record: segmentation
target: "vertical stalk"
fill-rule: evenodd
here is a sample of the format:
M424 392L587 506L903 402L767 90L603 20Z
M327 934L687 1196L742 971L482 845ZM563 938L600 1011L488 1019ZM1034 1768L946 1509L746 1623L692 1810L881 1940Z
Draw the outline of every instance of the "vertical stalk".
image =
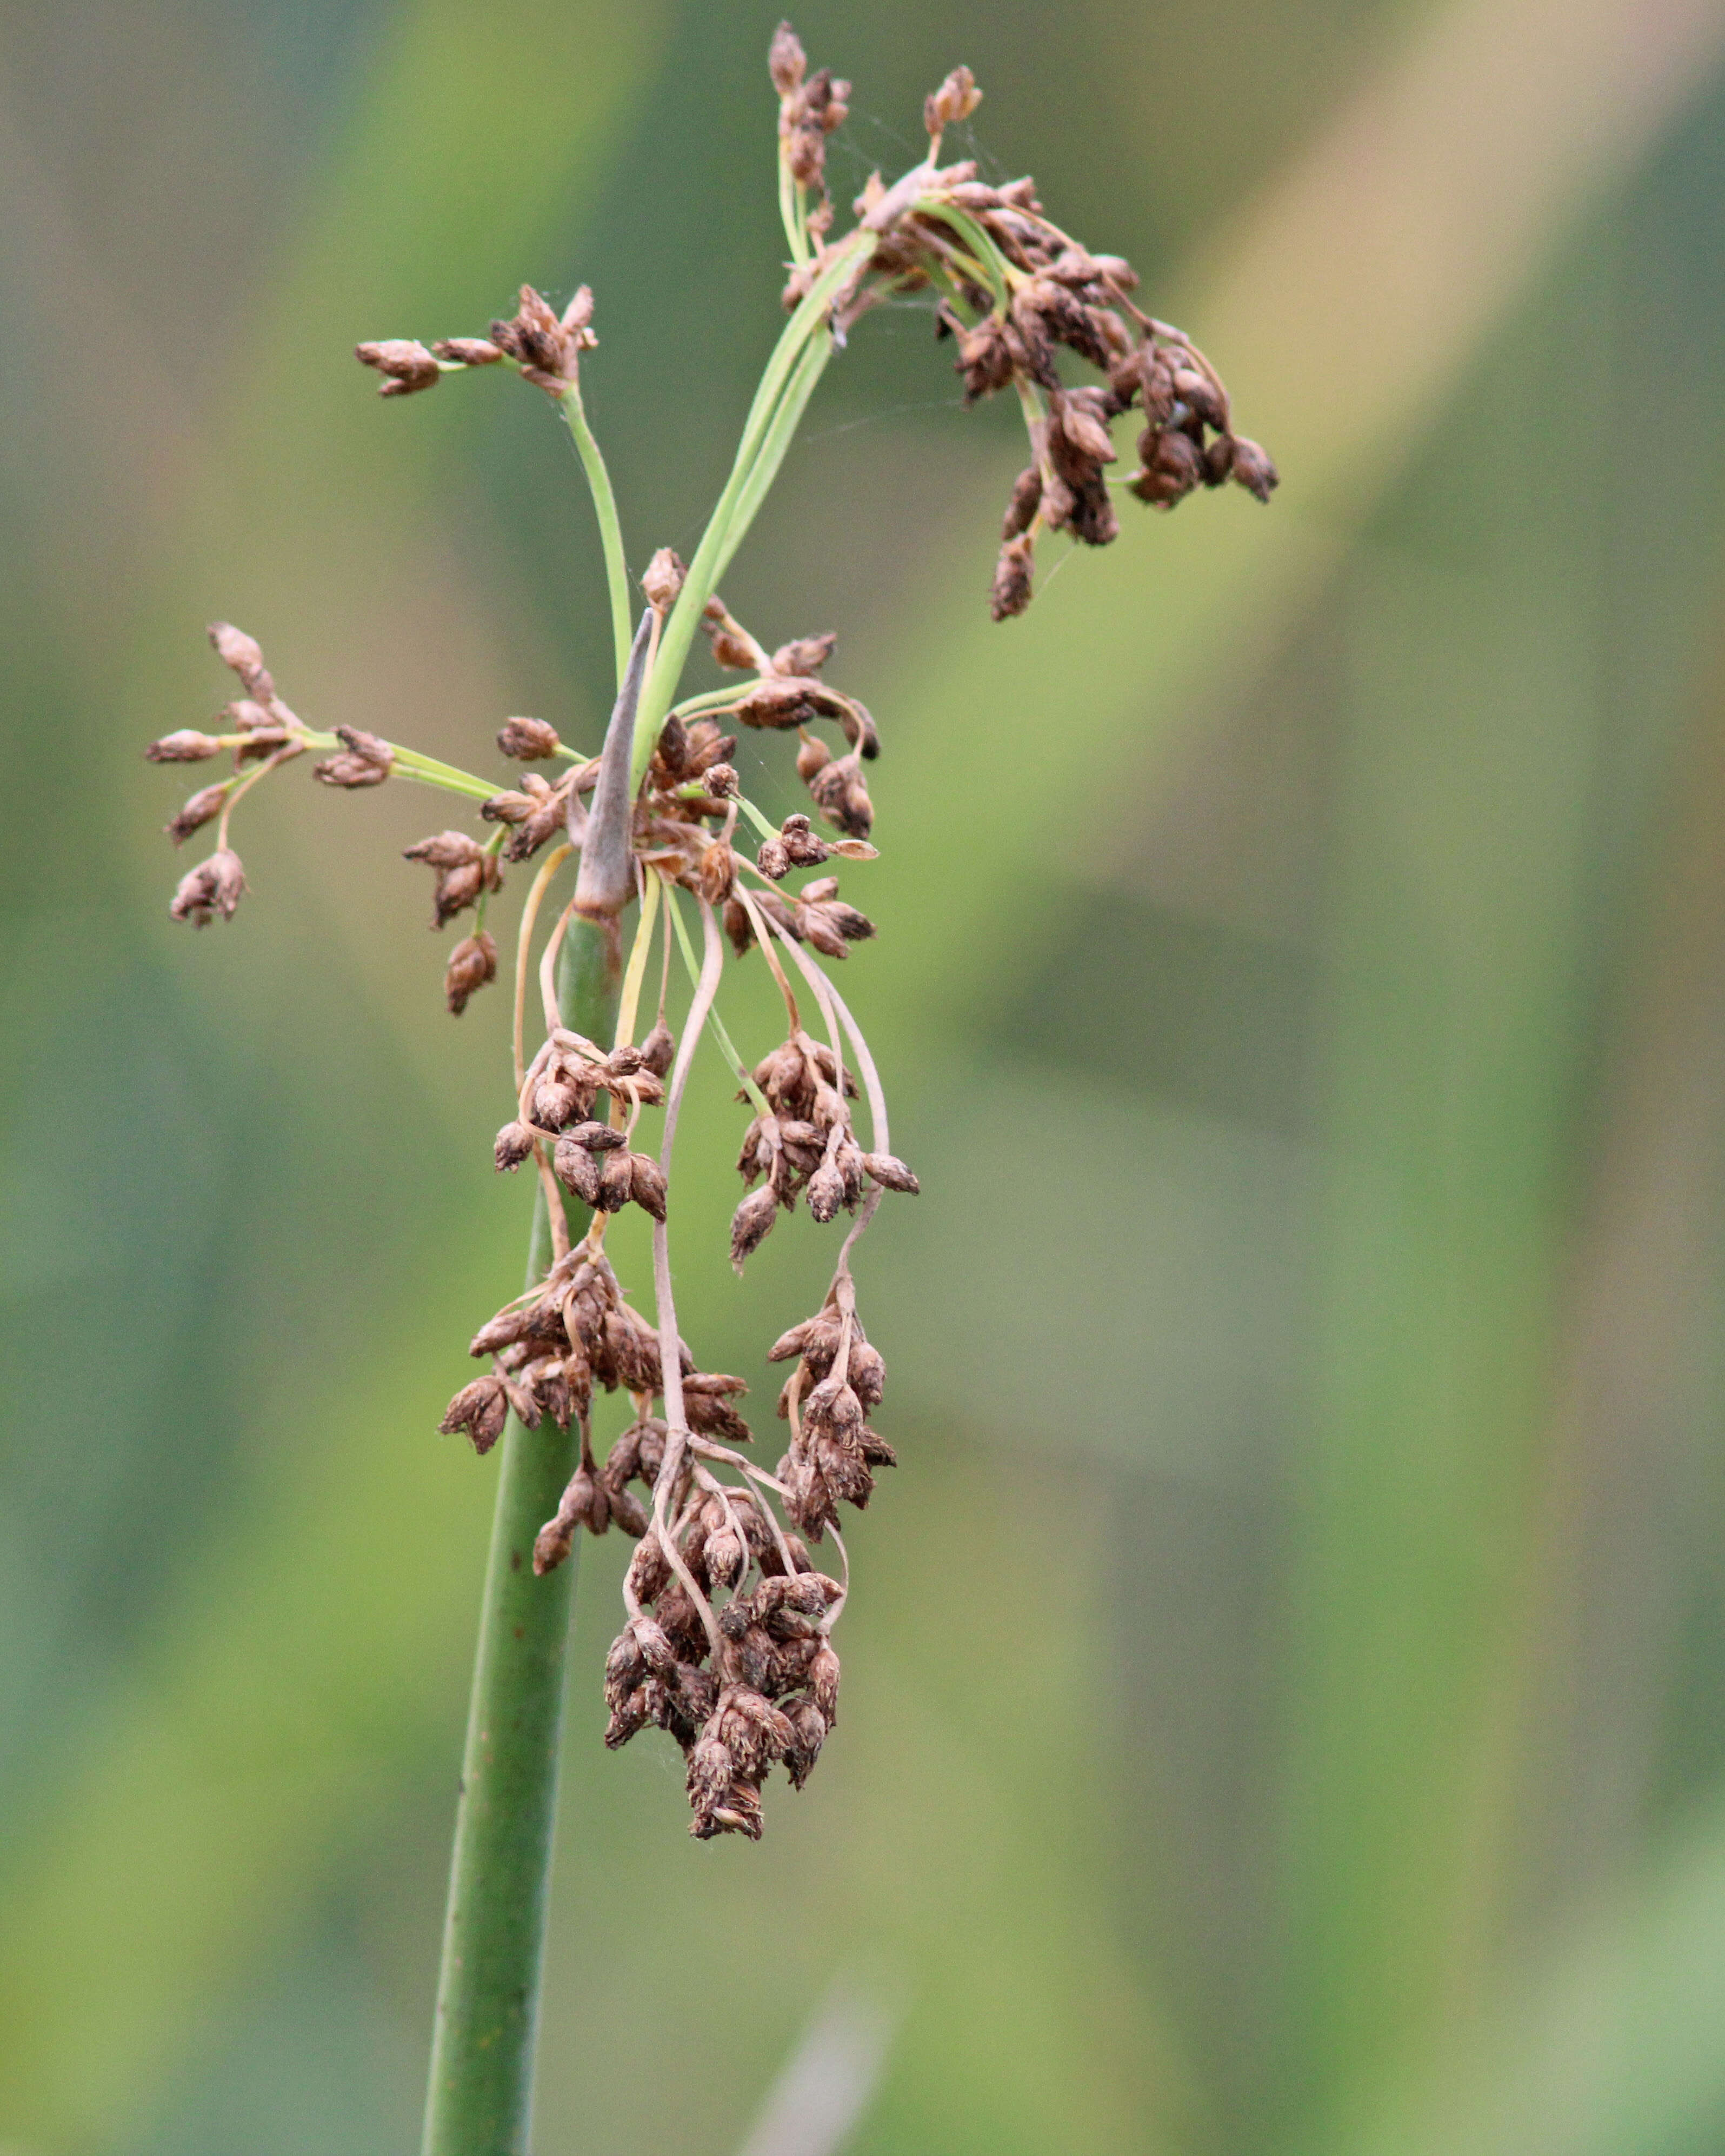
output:
M732 471L687 572L683 588L663 629L655 666L643 692L637 719L632 781L639 784L670 708L704 608L717 582L720 562L729 561L760 503L759 495L749 499L750 478L788 386L812 339L821 343L821 355L801 385L797 410L800 413L832 348L824 319L828 310L875 245L875 233L860 229L839 244L783 329L758 385ZM785 452L782 440L777 446L773 470ZM747 503L747 515L738 516L741 503Z
M531 1432L511 1416L504 1438L465 1751L438 1991L437 2015L423 2142L424 2156L526 2156L557 1784L566 1651L579 1543L557 1571L536 1578L531 1557L536 1530L554 1512L578 1455L578 1430L560 1431L548 1419ZM560 969L559 1000L567 1024L593 1040L608 1040L615 1020L620 983L616 929L577 918L571 921ZM552 1254L543 1191L536 1202L527 1270L529 1286L542 1278Z

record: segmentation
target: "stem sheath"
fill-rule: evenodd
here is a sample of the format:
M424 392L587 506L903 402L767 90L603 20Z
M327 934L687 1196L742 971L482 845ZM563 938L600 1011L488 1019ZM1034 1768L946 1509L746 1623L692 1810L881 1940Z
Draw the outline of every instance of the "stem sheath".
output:
M579 1539L562 1567L541 1578L531 1558L536 1530L554 1512L578 1457L579 1429L561 1431L548 1418L531 1432L511 1416L504 1436L458 1807L423 2144L424 2156L526 2156L557 1781L566 1654ZM576 917L568 927L559 982L559 1002L569 1027L594 1040L609 1039L620 989L615 931ZM552 1253L547 1201L542 1190L536 1203L526 1277L530 1287L543 1276Z

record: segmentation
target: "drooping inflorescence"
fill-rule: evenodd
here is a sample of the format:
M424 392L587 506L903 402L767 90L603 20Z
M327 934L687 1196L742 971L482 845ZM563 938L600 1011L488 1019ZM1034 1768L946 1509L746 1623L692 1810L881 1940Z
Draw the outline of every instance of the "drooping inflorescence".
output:
M729 612L716 588L772 482L822 368L872 306L922 295L956 352L966 403L1011 388L1024 411L1031 459L1012 486L992 594L997 619L1024 611L1041 533L1102 546L1118 535L1116 490L1163 507L1230 479L1266 501L1276 476L1266 453L1233 429L1227 391L1195 344L1138 309L1127 262L1089 253L1047 218L1029 179L989 186L970 162L937 163L943 134L969 118L982 94L960 67L925 102L928 156L892 184L870 178L852 230L834 240L824 146L845 116L850 85L809 66L789 25L780 25L768 60L779 103L779 194L789 251L788 324L767 368L726 491L691 562L661 547L642 572L638 631L610 482L581 403L580 360L598 346L587 286L560 311L529 285L485 336L362 342L357 353L397 398L474 368L515 372L557 401L592 485L605 553L619 695L602 751L583 755L542 718L509 717L495 741L521 771L501 787L352 725L314 732L281 699L256 642L227 624L210 634L242 690L208 732L184 729L151 745L153 761L190 763L232 755L232 774L194 793L167 828L175 843L216 822L216 850L180 882L171 911L197 927L234 914L246 880L228 838L234 806L255 783L310 749L319 782L351 792L406 778L466 798L481 829L439 830L407 850L433 874L433 928L472 916L445 969L446 1002L457 1015L500 969L485 915L511 868L535 863L517 936L512 1104L492 1148L500 1172L533 1164L552 1234L549 1269L480 1327L470 1352L490 1367L454 1394L441 1426L488 1452L508 1424L578 1436L578 1465L532 1554L538 1573L562 1563L578 1534L619 1528L638 1542L624 1585L626 1621L607 1660L608 1745L655 1726L682 1746L696 1835L762 1831L761 1784L776 1763L801 1788L834 1721L839 1671L830 1635L849 1592L840 1508L864 1507L894 1449L870 1424L884 1396L886 1366L860 1320L850 1255L885 1192L916 1193L915 1174L891 1152L885 1095L865 1040L824 967L876 933L830 867L874 860L875 807L863 773L881 747L868 708L827 679L835 639L803 634L770 649ZM788 1441L772 1472L751 1460L741 1378L701 1370L676 1327L669 1253L673 1137L696 1044L715 1039L747 1110L729 1254L739 1272L783 1212L848 1223L821 1305L773 1344L768 1359L792 1365L777 1404ZM622 977L613 1037L588 1038L559 1001L557 956L578 920L603 936ZM739 1057L716 1008L727 940L738 962L766 963L785 1009L785 1039L752 1064ZM793 733L811 810L771 822L743 793L729 726ZM608 1223L630 1205L653 1221L651 1316L631 1300L606 1249ZM683 664L703 633L719 671L742 678L675 701ZM630 1415L601 1463L593 1440L596 1404L620 1391ZM1138 414L1137 467L1117 481L1112 425ZM690 975L691 997L674 1037L670 983L675 948ZM529 1055L525 1017L536 969L545 1030ZM830 1573L810 1555L830 1534L839 1557ZM624 968L621 920L639 901ZM1069 382L1074 361L1101 378Z

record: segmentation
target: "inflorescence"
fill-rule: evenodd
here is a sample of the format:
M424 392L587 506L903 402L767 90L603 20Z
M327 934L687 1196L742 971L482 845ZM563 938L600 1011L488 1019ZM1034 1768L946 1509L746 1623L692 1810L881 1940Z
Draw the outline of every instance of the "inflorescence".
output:
M835 639L803 635L768 651L726 608L716 587L772 482L821 370L872 306L922 295L956 352L967 403L1010 387L1024 412L1030 459L1011 490L991 598L997 620L1023 613L1032 595L1035 541L1050 531L1099 547L1118 536L1115 488L1163 508L1230 479L1266 501L1277 476L1264 450L1233 430L1226 388L1189 337L1137 309L1130 264L1088 252L1046 218L1029 179L990 186L970 162L938 164L944 132L970 117L982 93L960 67L925 102L928 156L891 186L870 177L850 232L834 240L824 145L845 116L850 85L808 64L788 23L772 41L791 319L763 377L729 484L691 564L661 548L639 578L647 609L635 634L614 501L580 399L580 359L597 345L587 286L560 312L530 285L485 336L361 343L387 398L430 389L447 373L495 367L516 372L558 402L587 468L604 544L620 695L602 753L578 753L542 719L511 717L496 742L524 770L504 788L353 726L314 732L281 699L256 642L227 624L210 634L241 690L208 731L182 730L150 745L152 761L194 763L231 753L232 775L196 791L167 828L176 844L214 822L216 850L181 880L170 911L198 927L234 916L246 883L228 829L239 798L282 765L314 750L317 780L350 791L407 778L468 798L487 831L442 830L407 851L434 873L433 927L472 917L446 966L445 998L456 1015L499 969L486 913L509 865L538 861L517 932L513 1110L494 1142L500 1171L532 1163L545 1194L553 1250L545 1276L485 1322L470 1346L490 1368L454 1395L441 1426L489 1451L512 1413L526 1430L577 1427L580 1464L533 1551L539 1573L563 1562L577 1534L619 1528L638 1542L624 1583L626 1621L605 1666L612 1747L649 1725L670 1731L685 1752L696 1835L762 1832L761 1784L776 1763L801 1788L835 1718L839 1666L829 1637L849 1589L839 1508L865 1507L893 1447L871 1427L886 1371L860 1318L850 1258L885 1191L916 1193L913 1173L891 1152L885 1096L866 1043L824 967L875 931L826 872L791 890L791 872L873 859L874 808L862 770L880 747L869 710L825 679ZM701 1370L676 1329L667 1241L672 1138L696 1043L714 1036L747 1108L730 1255L739 1273L784 1210L850 1222L820 1307L773 1343L768 1359L792 1365L777 1404L789 1442L772 1474L750 1460L741 1378ZM601 1044L566 1024L554 986L558 950L577 918L599 925L622 967L621 916L638 899L614 1039ZM740 961L758 952L783 1000L786 1039L752 1067L740 1060L716 1008L726 937ZM797 734L796 767L814 810L773 824L743 795L726 724ZM608 1220L633 1204L655 1223L652 1317L632 1305L604 1248ZM545 1037L526 1055L526 1017L537 926L561 872L580 869L536 960ZM742 684L672 701L696 634ZM591 1438L595 1389L627 1394L633 1417L600 1464ZM1139 413L1137 469L1114 482L1113 422ZM666 1015L674 944L693 983L679 1042ZM649 963L661 942L657 1009L644 1024ZM832 1536L838 1576L817 1568L809 1551ZM648 1112L663 1115L657 1152L640 1135ZM1069 355L1102 379L1068 382ZM745 818L759 837L752 856L738 841ZM867 1101L866 1145L852 1104Z

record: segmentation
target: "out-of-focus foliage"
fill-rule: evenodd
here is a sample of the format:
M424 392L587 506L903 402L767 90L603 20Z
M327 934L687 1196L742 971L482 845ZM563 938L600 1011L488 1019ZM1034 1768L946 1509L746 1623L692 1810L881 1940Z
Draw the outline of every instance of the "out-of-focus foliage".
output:
M1110 554L1061 565L1025 621L994 629L983 606L1012 414L960 408L925 316L871 321L835 366L728 597L768 637L835 628L845 678L880 716L879 865L847 877L881 925L845 985L888 1065L896 1142L923 1178L921 1202L890 1207L860 1278L904 1463L854 1539L845 1720L808 1792L780 1790L762 1847L693 1845L660 1748L604 1754L598 1675L622 1563L614 1537L588 1555L580 1592L539 2126L544 2155L732 2149L836 1979L886 2008L885 2059L852 2144L868 2156L1060 2156L1074 2148L1680 2155L1725 2131L1725 660L1718 629L1725 235L1717 28L1705 9L1471 4L820 6L798 18L815 57L857 84L841 187L915 153L921 96L965 59L987 90L976 151L999 172L1034 170L1064 223L1133 257L1235 390L1287 482L1271 509L1237 497L1147 516ZM590 739L604 700L604 609L567 444L515 385L478 377L380 408L348 351L357 337L480 329L522 278L599 300L588 403L608 448L638 568L659 543L688 550L775 325L769 15L726 7L366 0L6 10L0 62L0 268L13 300L0 426L8 783L1 794L0 2137L27 2156L404 2152L413 2146L490 1473L433 1431L473 1324L520 1263L525 1194L489 1161L505 1014L482 997L458 1026L398 855L443 805L402 787L354 799L285 783L243 834L254 890L230 928L168 929L172 787L137 747L223 694L198 626L231 615L262 638L288 694L314 720L380 727L489 769L489 738L512 710ZM771 1398L761 1349L804 1301L814 1231L774 1237L739 1288L721 1260L736 1114L711 1075L680 1144L685 1330ZM795 802L770 742L757 784L781 813ZM736 1029L764 1044L771 1012L737 997Z

